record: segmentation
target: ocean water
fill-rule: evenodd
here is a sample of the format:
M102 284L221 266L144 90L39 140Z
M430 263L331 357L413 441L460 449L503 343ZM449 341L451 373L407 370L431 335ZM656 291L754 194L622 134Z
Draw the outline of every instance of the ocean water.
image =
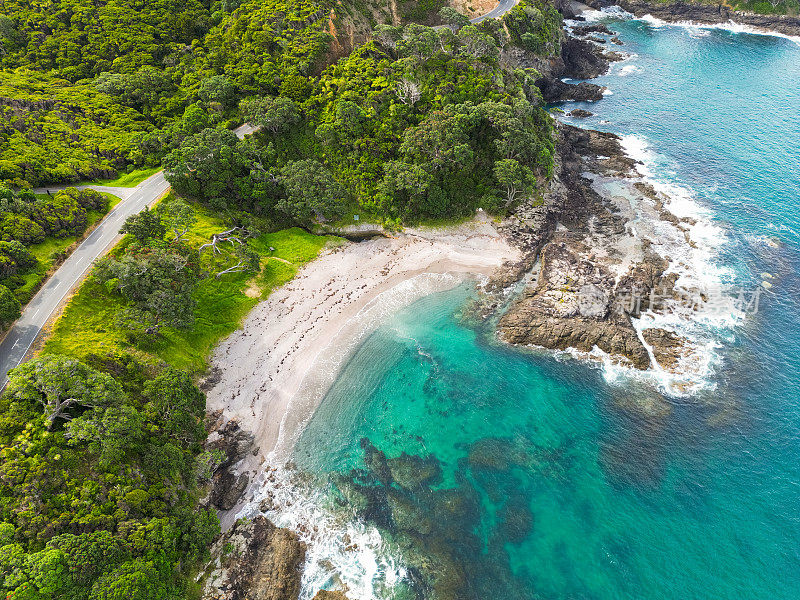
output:
M624 135L629 151L645 161L647 174L710 223L716 262L728 285L762 291L757 308L719 335L718 359L705 391L682 397L659 394L652 386L623 377L612 380L602 369L567 357L509 348L495 343L490 331L469 327L460 312L474 291L469 285L425 298L385 321L354 355L305 429L294 451L294 461L327 500L332 514L338 511L360 522L358 533L337 536L338 556L325 556L308 571L305 594L346 581L359 599L449 597L484 599L707 599L800 599L800 160L800 43L786 38L639 20L610 20L630 56L597 81L612 91L600 103L580 106L598 114L578 124ZM438 589L426 589L418 573L442 575ZM388 483L384 465L389 464L396 483Z

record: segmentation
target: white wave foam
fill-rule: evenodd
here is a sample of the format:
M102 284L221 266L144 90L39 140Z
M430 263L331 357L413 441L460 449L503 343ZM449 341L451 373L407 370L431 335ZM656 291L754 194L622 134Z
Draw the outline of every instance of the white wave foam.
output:
M657 298L663 305L656 310L647 310L631 321L645 347L650 349L642 334L646 329L657 328L672 332L689 341L690 349L680 357L675 368L667 370L658 365L651 351L651 368L644 372L628 367L597 349L589 353L571 352L574 356L599 360L607 381L615 381L624 376L647 381L670 395L684 396L715 387L714 374L722 359L719 349L732 338L734 329L743 321L744 314L732 293L733 271L718 264L717 257L720 250L728 241L725 231L712 220L711 213L698 203L690 190L656 176L653 171L664 172L663 166L644 139L631 135L622 137L622 145L627 155L642 163L636 166L642 179L655 189L667 210L680 219L687 219L678 224L661 219L654 204L639 194L629 194L635 216L629 223L633 237L648 239L651 248L670 262L665 274L676 276L675 287L681 297ZM601 178L595 178L595 185L606 188L612 195L625 196L628 183L622 182L599 183Z
M691 37L706 37L708 30L723 30L739 34L746 34L776 37L786 39L800 45L800 37L784 34L773 30L763 29L731 20L725 23L704 23L693 21L666 21L652 15L648 14L638 19L647 22L653 29L661 29L668 26L687 28Z
M633 74L642 72L642 68L636 65L624 65L619 70L617 74L619 76L627 76Z
M288 468L264 468L254 486L256 491L253 497L238 514L236 518L250 518L263 514L276 525L296 532L307 547L299 600L311 600L320 589L343 589L350 600L384 600L396 597L398 589L406 578L406 570L402 563L399 550L386 541L376 527L366 524L351 513L352 509L332 505L331 499L308 483L303 483L302 476L295 470Z
M598 10L592 9L582 11L580 14L586 21L576 21L570 20L564 21L571 26L580 25L589 22L612 19L627 20L633 18L634 15L626 11L617 5L605 7Z

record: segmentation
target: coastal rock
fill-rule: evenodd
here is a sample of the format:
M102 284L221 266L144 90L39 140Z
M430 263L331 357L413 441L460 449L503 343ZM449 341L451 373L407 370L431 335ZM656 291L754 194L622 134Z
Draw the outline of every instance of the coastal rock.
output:
M224 468L235 464L252 452L255 446L255 436L250 432L242 429L237 420L229 420L211 431L206 442L206 450L218 450L223 453L224 459L220 466Z
M593 33L597 33L611 35L614 33L603 23L593 23L595 24L574 27L572 31L575 35L582 36L586 36Z
M639 17L649 14L665 21L691 21L712 24L727 24L731 21L761 29L774 31L787 35L796 36L800 35L800 17L785 15L766 15L734 10L721 3L717 4L710 4L681 2L649 2L642 0L587 0L586 4L597 9L616 4L625 10Z
M221 510L229 510L234 508L246 489L249 482L249 477L245 474L240 474L236 475L232 473L227 469L224 468L217 471L212 478L212 490L210 496L210 500L212 505Z
M562 75L576 79L589 79L597 77L606 73L609 67L609 60L602 49L589 41L568 37L562 44L561 56L564 63L564 69Z
M569 116L577 118L585 118L590 117L595 114L591 112L583 109L572 109L568 114Z
M624 357L638 368L647 368L650 362L648 353L626 315L617 313L613 305L615 285L612 275L601 266L584 259L568 247L566 243L546 245L541 255L541 266L537 286L527 288L518 303L502 317L499 324L502 339L514 344L542 346L551 349L573 348L588 352L596 346L606 353Z
M688 340L672 332L659 328L650 328L642 331L642 336L647 344L651 346L656 361L664 370L673 371L678 367L679 360L683 356Z
M598 349L631 367L648 370L652 365L648 350L630 320L646 309L663 309L665 300L675 296L675 274L664 274L670 262L654 251L651 239L629 234L627 219L632 217L630 202L643 202L654 217L675 225L680 221L665 210L661 197L650 185L636 179L625 187L631 200L600 196L587 174L620 180L637 177L636 161L626 156L616 135L581 129L561 124L559 130L554 182L536 205L522 203L501 226L503 233L530 256L538 256L538 269L501 314L497 325L498 337L508 343L562 350L573 349L588 353ZM649 343L660 367L673 370L684 352L685 341L665 332L653 332ZM492 307L501 306L498 292L486 286L482 300L488 313ZM661 304L651 306L653 299ZM496 281L506 281L498 275Z
M570 84L562 81L556 78L542 78L536 82L541 91L544 101L548 103L556 103L570 101L577 101L594 102L602 99L603 95L604 87L598 85L585 82L581 82L577 84Z
M221 454L221 459L212 473L210 494L206 502L210 502L213 506L220 510L229 510L235 507L246 489L249 482L248 474L235 472L235 466L252 452L255 447L253 434L242 429L236 420L226 420L221 410L206 415L206 424L209 434L205 446L206 450Z
M297 600L300 591L301 567L305 559L306 547L292 531L278 528L262 515L250 520L240 520L229 533L218 540L212 550L213 567L207 576L201 600Z

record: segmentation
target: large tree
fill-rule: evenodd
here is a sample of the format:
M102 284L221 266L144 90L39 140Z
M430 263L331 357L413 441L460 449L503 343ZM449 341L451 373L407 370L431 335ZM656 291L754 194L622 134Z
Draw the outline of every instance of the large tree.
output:
M330 220L338 217L341 212L345 199L345 192L330 172L323 164L315 160L308 159L289 163L281 171L281 181L286 192L286 198L278 203L278 207L293 219L302 224L309 224L315 220L324 219Z
M19 300L9 288L0 284L0 329L3 329L15 320L21 316L21 305Z
M120 230L120 233L132 235L141 245L147 245L153 242L162 240L166 232L166 228L162 220L159 212L145 207L143 210L128 217Z
M286 130L299 121L300 115L296 104L288 98L282 97L252 97L241 102L240 108L245 120L252 125L260 127L273 133L277 133Z
M6 277L27 271L37 265L37 260L25 246L18 241L0 241L0 277Z
M163 325L185 330L193 325L195 301L193 293L199 277L186 257L160 249L149 249L138 254L127 254L119 259L108 257L99 261L93 276L110 289L119 292L131 304L121 312L118 325L124 329L156 334Z
M240 141L232 131L207 128L199 133L186 137L178 148L169 153L163 161L167 179L178 194L206 202L215 208L241 208L252 209L264 206L265 199L269 197L272 184L264 152L249 139Z
M56 355L45 355L23 364L10 372L7 392L12 399L40 404L43 408L46 427L51 430L57 420L72 420L77 409L93 407L105 407L118 403L123 395L121 386L110 376L95 370L76 360Z

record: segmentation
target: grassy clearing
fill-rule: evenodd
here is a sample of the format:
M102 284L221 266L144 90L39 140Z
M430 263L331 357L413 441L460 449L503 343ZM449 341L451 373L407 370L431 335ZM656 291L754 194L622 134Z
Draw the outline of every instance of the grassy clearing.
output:
M143 181L162 169L159 167L153 167L149 168L139 169L134 170L129 173L122 174L113 179L99 179L89 182L94 185L99 185L113 187L135 187Z
M218 341L238 328L246 315L260 299L266 298L273 290L292 279L302 265L315 258L325 245L339 239L328 236L317 236L296 228L261 235L249 242L261 256L261 272L255 275L251 273L230 273L218 278L210 274L200 282L195 293L197 302L195 326L189 332L166 328L153 338L136 346L113 326L116 314L124 305L123 299L88 279L72 297L45 345L44 352L70 355L80 359L92 354L123 350L152 355L178 368L197 373L205 370L210 353ZM198 221L185 238L191 245L198 246L227 225L221 219L203 207L197 207Z

